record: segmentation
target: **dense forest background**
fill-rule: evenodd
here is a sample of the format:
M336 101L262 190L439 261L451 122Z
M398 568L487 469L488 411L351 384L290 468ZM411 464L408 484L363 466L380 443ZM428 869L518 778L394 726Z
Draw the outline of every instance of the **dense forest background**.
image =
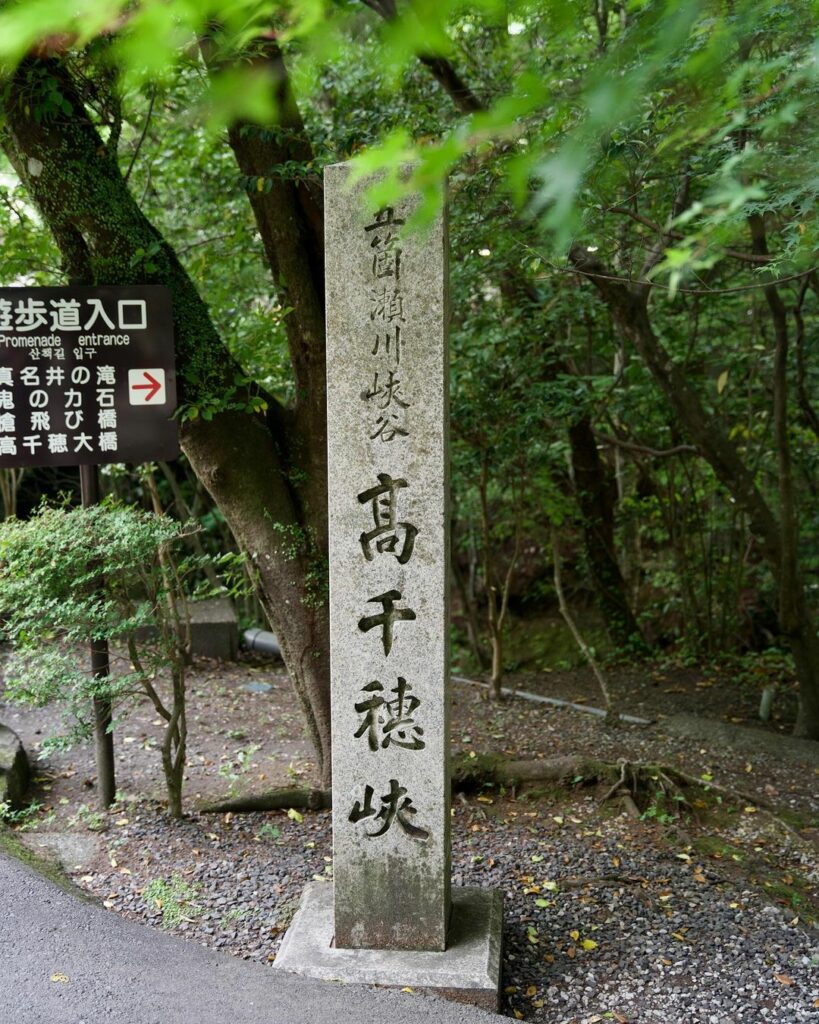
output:
M56 157L51 177L39 135L94 131L149 231L132 234L128 251L118 242L117 263L86 233L94 280L168 280L170 252L205 305L248 417L264 415L276 443L292 431L288 421L277 435L270 410L298 408L304 381L293 337L306 334L302 283L281 256L290 240L264 228L264 200L319 192L323 164L360 156L367 171L417 160L415 181L433 210L446 180L451 236L451 344L454 639L457 665L467 673L486 672L498 692L505 671L597 660L721 661L740 686L800 685L799 731L819 738L819 645L815 621L819 573L819 352L819 281L815 266L816 211L815 20L812 4L671 5L594 2L458 7L401 19L391 2L339 5L343 47L331 44L327 29L264 38L264 59L273 66L279 113L232 108L225 85L216 91L207 45L150 61L138 33L126 77L115 75L109 34L27 55L6 80L0 196L0 283L49 285L73 277L60 227L66 222L71 168ZM250 547L197 453L152 470L165 509L205 527L196 543L221 552ZM41 499L76 487L70 473L0 470L4 516L27 514ZM237 409L220 404L216 387L185 369L194 363L187 327L181 342L184 435ZM104 470L105 489L151 506L145 479L123 466ZM261 624L265 612L287 637L275 588L262 581L262 603L243 593L246 624ZM304 526L305 566L320 575L323 541L312 539ZM299 444L320 450L325 440L298 422ZM283 473L297 490L290 456Z

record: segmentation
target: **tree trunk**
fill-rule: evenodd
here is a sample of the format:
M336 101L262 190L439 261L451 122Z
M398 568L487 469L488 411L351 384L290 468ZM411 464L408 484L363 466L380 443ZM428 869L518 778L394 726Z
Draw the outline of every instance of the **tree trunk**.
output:
M456 554L453 549L452 556L452 577L459 595L466 623L468 642L479 671L484 671L487 666L487 659L485 650L481 641L477 605L474 593L471 593Z
M478 485L481 515L482 553L487 602L487 624L490 642L491 656L490 696L494 700L502 700L503 656L503 635L509 604L512 583L521 547L520 501L515 502L516 511L514 547L502 583L495 572L490 525L490 513L488 497L488 482L489 456L485 454L482 460Z
M600 457L590 422L585 416L569 427L569 436L575 493L581 515L586 557L607 631L612 641L618 647L645 652L646 644L627 597L626 586L615 554L614 533L614 497L612 481Z
M168 811L171 817L180 820L183 816L183 800L182 796L184 767L181 771L174 766L173 759L170 755L166 757L163 752L163 768L165 776L166 788L168 799Z
M643 283L632 284L614 276L603 262L579 245L574 245L568 257L577 270L592 282L608 306L619 330L634 345L683 428L741 509L748 515L750 527L779 587L781 628L793 652L800 689L800 707L797 728L800 735L819 740L819 644L803 581L797 569L793 527L786 523L786 531L758 488L752 472L732 441L726 436L718 421L707 413L697 393L688 380L683 367L672 360L653 330L647 308L648 287ZM778 338L778 368L782 374L784 341ZM783 384L779 378L777 408L782 418ZM779 511L787 517L792 515L792 507L787 506ZM779 451L781 472L783 453L780 438Z
M775 343L773 377L774 404L773 415L778 468L779 510L781 537L781 557L778 574L780 627L790 643L800 684L800 704L795 733L819 739L819 642L816 623L810 609L799 565L799 536L797 501L794 484L790 442L788 404L789 391L788 380L789 337L787 311L776 285L768 284L764 290L774 329ZM768 256L765 226L761 214L749 216L753 253Z
M490 682L491 686L490 693L493 700L502 700L502 689L503 667L503 643L502 632L494 627L491 632L491 671Z
M282 654L305 716L308 731L319 758L319 773L324 789L330 782L329 628L326 597L326 564L312 543L308 530L301 524L286 489L281 486L283 471L274 438L263 422L237 412L225 412L208 423L186 424L183 429L184 447L196 474L209 490L253 567L260 601L280 643Z
M6 520L17 515L17 498L20 485L25 472L24 468L0 469L0 503L2 507L2 517Z
M819 639L816 634L816 625L811 616L806 616L806 625L799 625L795 631L786 636L794 658L796 673L800 686L799 709L794 734L802 737L819 740Z
M326 564L325 382L322 296L314 280L298 279L299 269L287 263L282 275L290 273L288 299L299 306L288 319L298 402L287 410L268 395L266 416L250 411L250 395L234 383L238 371L211 321L207 308L169 245L141 212L120 173L115 153L110 153L87 114L67 70L56 60L26 60L11 79L3 103L5 118L3 147L58 243L66 268L81 267L87 280L101 284L164 283L173 295L180 406L190 412L182 416L181 443L193 467L217 503L242 550L254 561L261 601L281 643L283 656L307 719L323 787L330 781L329 638L325 592ZM53 82L72 108L72 115L35 120L31 82ZM275 240L282 261L303 243L305 231L316 232L313 220L289 207L282 212L282 221L292 229L292 237L282 230ZM147 272L135 252L158 246L155 271ZM209 421L190 413L203 402L223 406ZM301 266L302 273L312 273L313 257Z
M567 603L562 583L561 559L554 527L551 532L551 544L553 560L553 579L561 613L572 636L593 672L600 688L605 703L607 724L619 724L619 717L615 711L613 704L610 687L591 650L579 630Z

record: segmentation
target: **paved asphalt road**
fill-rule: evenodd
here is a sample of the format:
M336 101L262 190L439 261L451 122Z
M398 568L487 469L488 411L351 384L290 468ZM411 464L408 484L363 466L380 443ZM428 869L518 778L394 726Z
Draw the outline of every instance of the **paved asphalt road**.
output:
M215 952L122 918L63 889L6 854L0 855L0 1024L322 1024L490 1024L500 1018L483 1011L417 995L312 981Z

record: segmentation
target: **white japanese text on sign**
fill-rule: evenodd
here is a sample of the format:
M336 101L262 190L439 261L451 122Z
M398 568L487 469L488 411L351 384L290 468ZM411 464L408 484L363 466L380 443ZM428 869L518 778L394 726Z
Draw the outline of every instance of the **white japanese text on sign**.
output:
M178 452L177 431L172 417L175 405L174 351L170 296L165 288L136 286L119 288L41 288L0 289L0 467L20 465L70 465L171 458ZM136 413L150 403L152 411Z

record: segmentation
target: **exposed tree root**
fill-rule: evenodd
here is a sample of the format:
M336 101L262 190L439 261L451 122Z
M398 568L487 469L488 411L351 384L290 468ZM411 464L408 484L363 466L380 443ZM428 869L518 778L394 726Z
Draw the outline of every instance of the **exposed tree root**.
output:
M805 842L804 837L777 813L775 806L762 798L738 790L734 790L711 782L705 782L676 769L676 774L680 780L691 786L695 784L718 793L738 802L743 802L757 807L760 811L786 831L793 838L801 843Z
M768 816L799 842L805 841L796 830L779 816L775 807L762 798L702 779L667 765L631 762L624 758L611 762L573 756L541 760L510 759L499 755L485 754L462 758L452 768L452 790L463 801L465 793L476 792L488 786L502 786L514 793L527 786L536 788L538 784L595 786L606 787L598 801L602 805L612 800L622 800L624 811L637 820L653 807L657 817L664 813L677 816L683 806L693 815L695 811L687 795L692 790L711 791L736 803L753 805ZM205 806L202 813L248 813L287 809L314 810L331 808L332 796L328 790L290 788L230 799Z
M623 805L626 812L632 819L637 820L641 819L641 813L637 805L629 793L622 793L622 799Z
M561 877L559 884L561 890L584 888L592 886L601 887L610 885L617 886L632 884L642 885L645 881L645 877L610 874L593 876L577 876Z
M468 792L480 789L488 785L499 785L514 789L530 784L541 783L565 784L574 780L595 782L605 777L617 778L619 765L573 756L567 756L545 760L525 760L509 759L499 755L484 754L463 758L452 766L452 785L454 790Z
M694 815L695 811L687 795L692 790L715 793L738 805L747 804L756 807L800 843L804 843L804 837L778 814L775 806L760 797L693 776L677 768L660 764L631 762L625 759L612 762L569 756L546 760L510 760L494 755L479 755L473 758L465 758L453 767L453 790L476 791L488 785L502 785L514 791L525 786L535 786L539 783L607 786L600 800L601 805L613 799L622 800L625 812L635 819L641 818L650 807L676 815L682 807Z
M250 813L284 809L317 810L331 807L331 795L329 791L314 789L298 789L292 788L271 791L255 795L249 795L230 799L200 808L202 813Z

